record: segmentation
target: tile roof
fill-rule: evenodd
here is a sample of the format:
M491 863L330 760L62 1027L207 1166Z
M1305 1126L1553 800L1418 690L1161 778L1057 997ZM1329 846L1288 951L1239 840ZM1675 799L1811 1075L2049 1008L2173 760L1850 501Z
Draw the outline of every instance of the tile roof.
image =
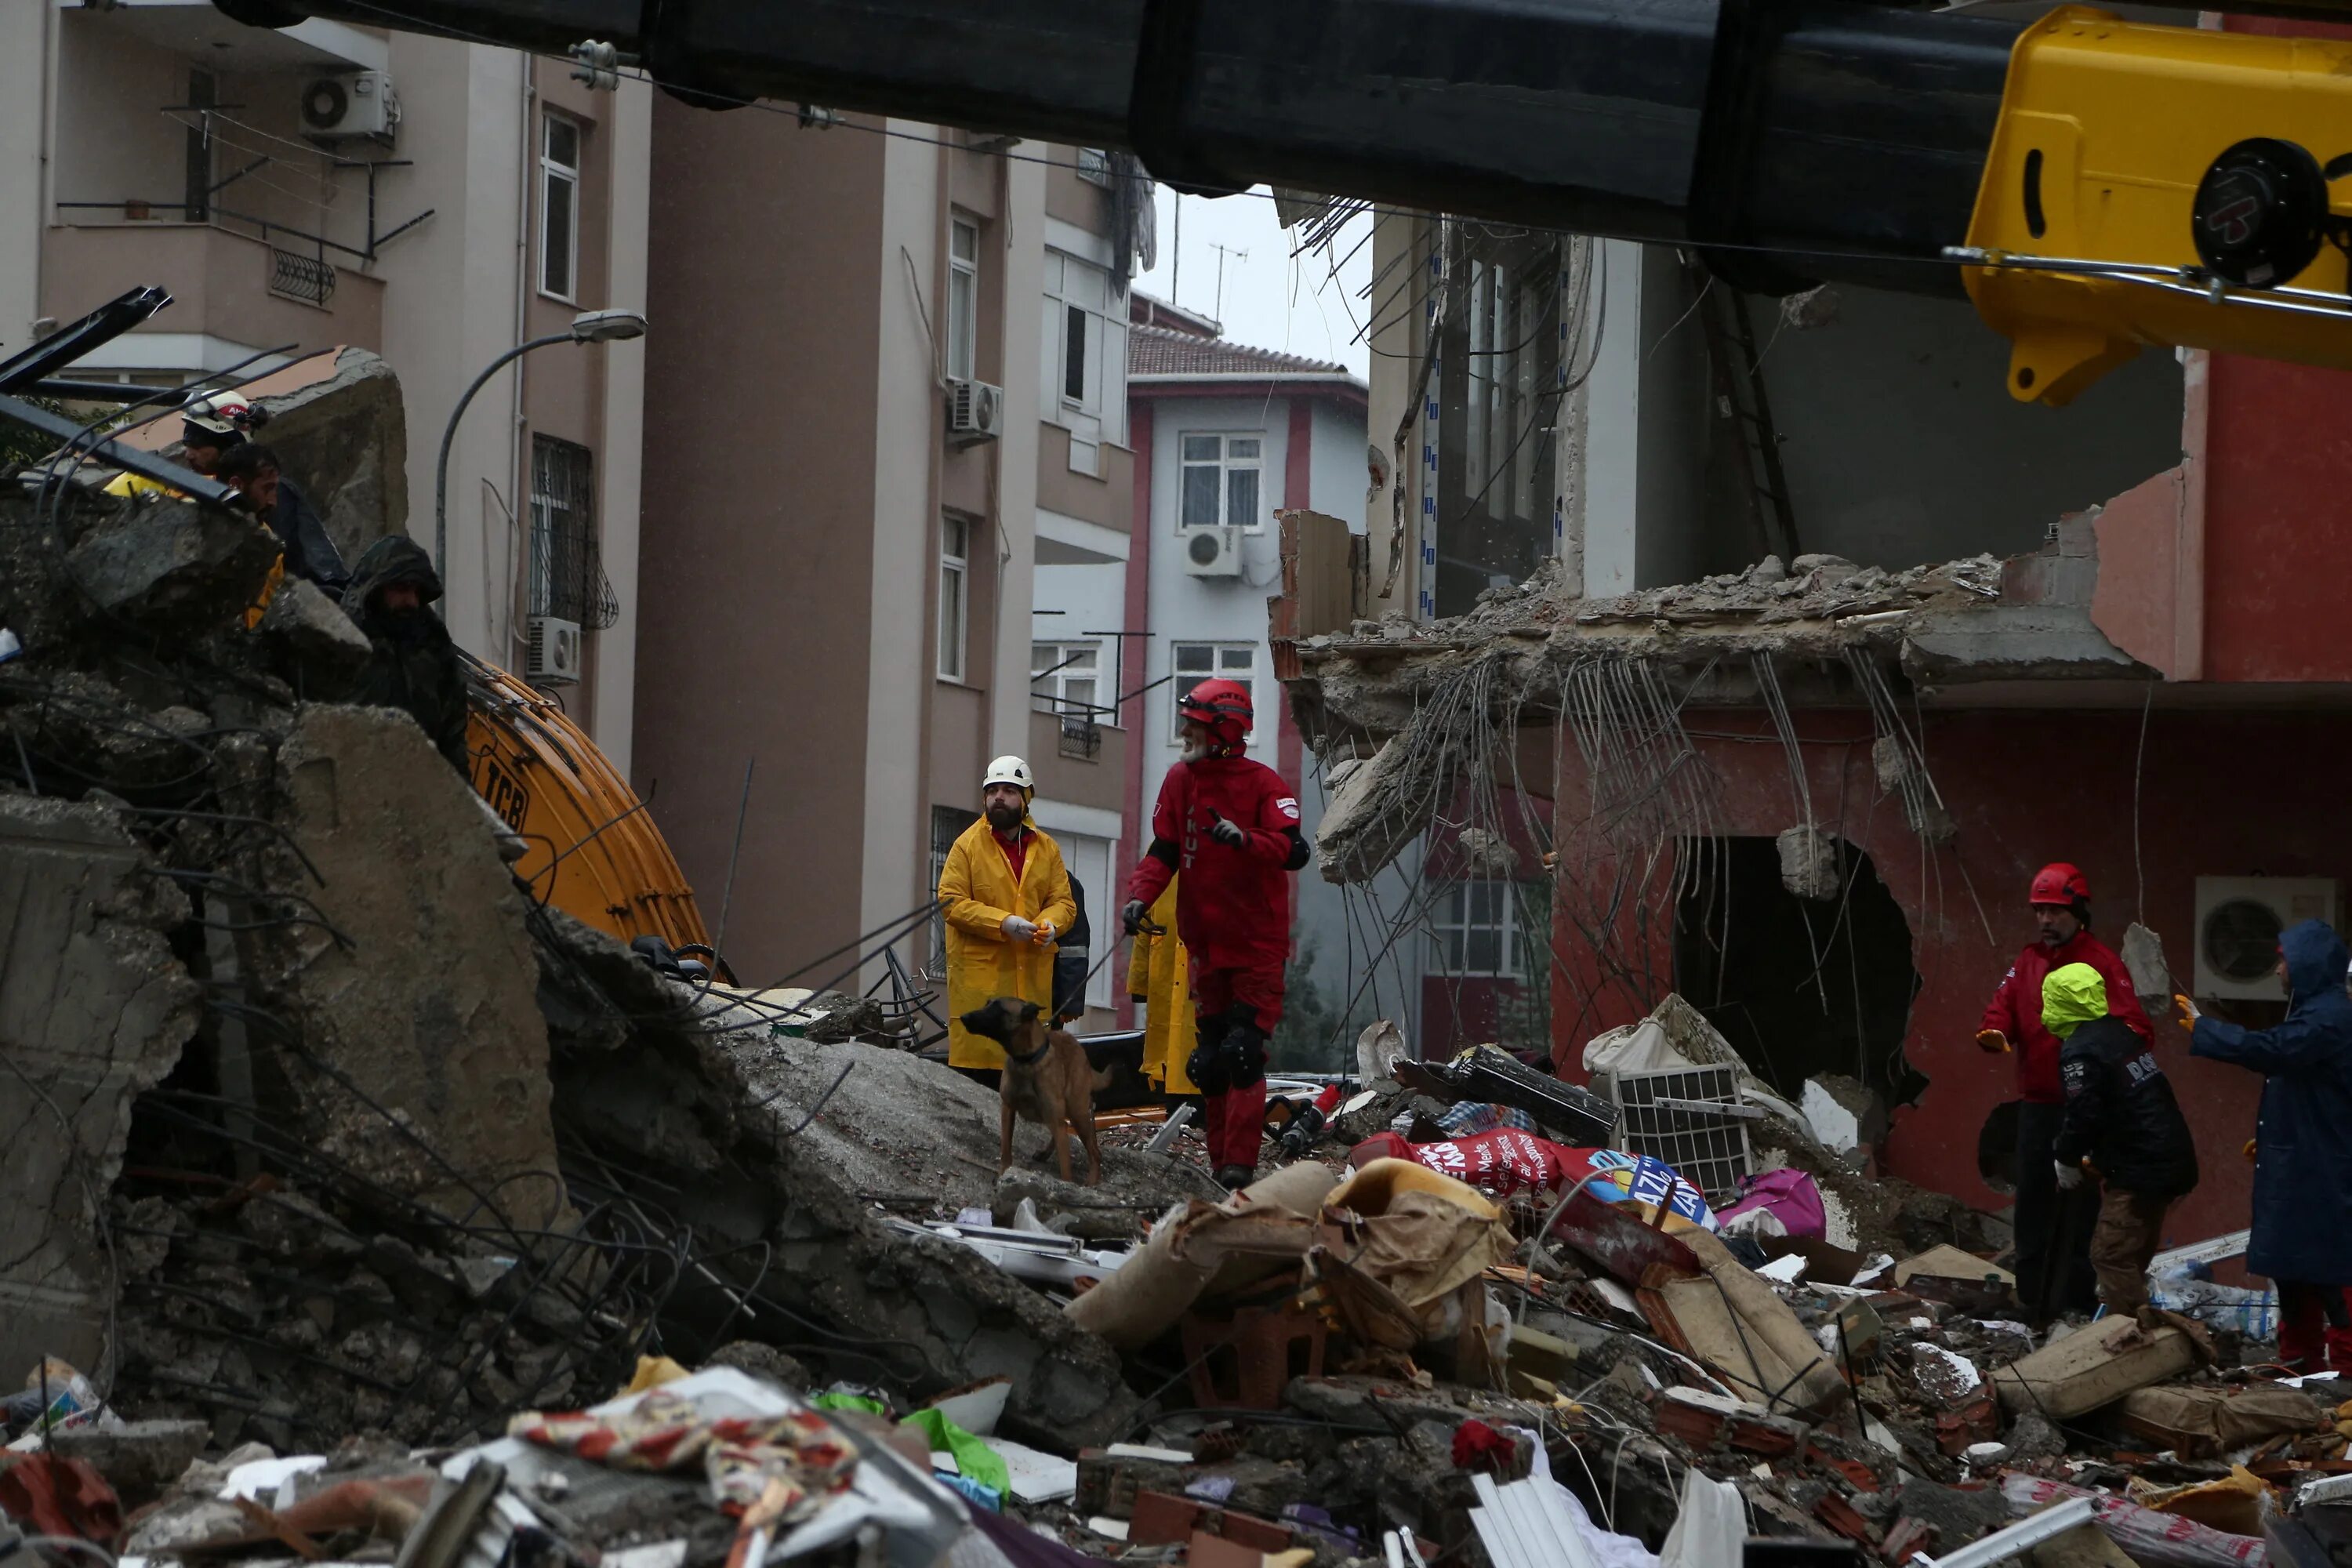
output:
M1174 330L1146 324L1134 324L1129 330L1129 370L1130 376L1250 376L1312 374L1344 380L1353 379L1344 365L1236 343L1222 339L1207 339Z

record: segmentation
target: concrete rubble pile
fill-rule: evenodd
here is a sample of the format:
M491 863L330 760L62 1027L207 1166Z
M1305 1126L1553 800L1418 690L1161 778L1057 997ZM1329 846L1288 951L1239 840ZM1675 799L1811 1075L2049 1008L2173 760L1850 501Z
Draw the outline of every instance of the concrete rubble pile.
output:
M540 901L511 870L501 828L404 715L319 700L363 653L332 606L293 582L247 627L273 553L256 523L174 500L126 500L30 477L0 488L0 617L26 650L0 668L1 1371L25 1384L1 1405L0 1559L22 1533L70 1543L27 1550L187 1563L396 1562L404 1568L710 1568L797 1557L898 1567L1099 1559L1249 1568L1450 1563L1725 1568L1774 1540L1850 1563L1938 1558L2025 1519L2036 1559L2209 1567L2342 1551L2352 1406L2264 1371L2243 1301L2180 1289L2165 1299L2197 1312L2028 1329L2000 1267L2000 1222L1868 1173L1884 1111L1851 1079L1773 1097L1686 1006L1592 1043L1593 1089L1566 1085L1493 1050L1420 1064L1391 1025L1368 1031L1352 1085L1281 1081L1277 1116L1317 1106L1297 1157L1237 1194L1215 1187L1181 1127L1141 1115L1108 1126L1099 1186L1047 1177L1033 1128L1000 1173L995 1095L902 1047L863 1003L682 980ZM1633 1086L1660 1063L1717 1073L1743 1163L1705 1191L1661 1157ZM396 456L331 490L347 545L394 524ZM386 447L313 395L308 416L355 451ZM384 410L382 378L356 365L342 391Z

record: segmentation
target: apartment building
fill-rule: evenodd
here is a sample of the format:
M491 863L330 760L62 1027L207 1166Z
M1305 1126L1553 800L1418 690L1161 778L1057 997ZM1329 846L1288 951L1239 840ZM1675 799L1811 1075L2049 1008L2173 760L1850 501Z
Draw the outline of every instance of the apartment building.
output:
M241 366L264 371L339 345L374 350L398 371L404 391L409 531L432 544L436 449L447 417L469 382L506 347L564 330L578 310L643 306L651 89L635 80L593 91L557 63L508 50L313 19L279 31L243 26L202 0L131 0L89 7L67 0L23 0L0 9L0 352L10 352L134 286L163 285L176 303L72 369L79 376L178 385ZM564 344L525 356L481 388L457 433L447 469L446 616L460 644L497 664L525 668L533 619L551 616L583 627L577 680L550 686L623 767L631 748L643 344Z
M1123 560L1132 482L1123 402L1125 286L1133 243L1145 183L1100 154L878 121L755 107L718 114L665 100L655 105L649 353L638 743L633 768L745 980L849 981L864 935L895 937L891 952L910 974L937 966L938 922L901 919L929 902L946 848L976 815L986 761L1006 752L1029 756L1039 781L1037 820L1063 839L1098 917L1127 742L1121 727L1032 710L1032 584L1040 563Z

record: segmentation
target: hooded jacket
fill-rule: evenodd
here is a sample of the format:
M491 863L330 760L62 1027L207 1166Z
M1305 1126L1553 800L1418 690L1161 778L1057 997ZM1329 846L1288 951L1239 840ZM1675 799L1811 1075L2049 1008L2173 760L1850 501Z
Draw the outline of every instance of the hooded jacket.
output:
M2037 941L2024 948L2008 972L1979 1022L1979 1030L1998 1030L2009 1039L2015 1053L2019 1097L2031 1103L2059 1104L2063 1098L2059 1068L2060 1041L2042 1019L2042 983L2048 973L2070 963L2082 963L2096 970L2105 984L2113 1012L2146 1043L2154 1044L2154 1032L2134 992L2127 970L2115 952L2085 928L2054 947Z
M373 658L355 681L350 700L356 703L397 708L410 713L444 757L462 774L467 773L467 726L469 709L459 654L442 622L428 607L442 597L442 584L425 551L404 533L378 539L359 558L342 598L343 607L372 644ZM398 582L416 584L421 605L415 612L386 612L377 601L383 588Z
M2339 1286L2352 1283L2352 1000L2346 994L2347 951L2342 937L2324 922L2308 920L2287 929L2280 938L2291 997L2288 1016L2273 1029L2251 1030L2210 1017L2198 1019L2192 1036L2192 1055L2246 1067L2266 1074L2257 1124L2249 1271L2275 1280Z
M2060 1068L2064 1095L2064 1120L2053 1149L2055 1159L2071 1166L2086 1156L2106 1183L2127 1192L2155 1197L2177 1197L2193 1189L2199 1175L2193 1140L2166 1077L2148 1047L2121 1018L2110 1015L2105 980L2088 964L2073 963L2052 971L2043 983L2042 1021L2061 1041Z

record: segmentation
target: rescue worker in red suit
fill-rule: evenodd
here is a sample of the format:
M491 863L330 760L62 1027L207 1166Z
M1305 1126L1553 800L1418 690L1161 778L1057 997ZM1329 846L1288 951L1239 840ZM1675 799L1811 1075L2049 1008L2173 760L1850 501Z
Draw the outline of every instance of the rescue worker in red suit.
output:
M1286 964L1290 952L1289 892L1283 877L1306 866L1311 850L1301 833L1296 794L1273 769L1243 755L1254 713L1247 687L1214 678L1197 684L1179 700L1183 758L1168 771L1153 811L1151 842L1130 879L1122 924L1132 936L1177 872L1176 929L1191 958L1190 988L1196 1013L1196 1042L1187 1070L1204 1095L1204 1130L1219 1181L1229 1188L1243 1186L1255 1175L1263 1133L1266 1047L1282 1014Z
M2053 970L2075 963L2096 970L2105 984L2110 1016L2120 1018L2144 1043L2154 1044L2154 1033L2121 959L2090 931L2089 888L2084 873L2070 863L2045 865L2032 879L2028 899L2039 934L2014 961L1981 1018L1976 1042L1988 1053L2013 1053L2020 1100L2017 1131L2014 1229L2018 1293L2029 1319L2038 1323L2068 1310L2090 1311L2096 1306L2096 1282L2088 1254L2097 1212L2097 1190L2082 1184L2062 1191L2053 1148L2064 1123L2065 1105L2060 1061L2064 1044L2042 1022L2043 979Z

